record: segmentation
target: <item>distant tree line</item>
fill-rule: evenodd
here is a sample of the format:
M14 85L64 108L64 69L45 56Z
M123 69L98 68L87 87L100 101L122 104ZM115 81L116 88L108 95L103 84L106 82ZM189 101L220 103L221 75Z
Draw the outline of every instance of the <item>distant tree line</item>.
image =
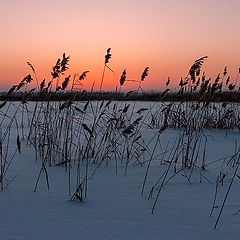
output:
M6 92L0 92L0 100L3 101L60 101L64 101L74 97L74 100L78 101L99 100L105 100L128 101L177 101L200 101L198 100L205 101L208 99L208 94L203 95L202 93L196 92L187 92L161 91L157 92L153 91L140 92L134 91L125 92L113 91L70 91L54 92L50 92L46 93L37 91L28 91L21 91L10 94ZM240 102L240 91L222 91L212 95L211 98L211 102Z

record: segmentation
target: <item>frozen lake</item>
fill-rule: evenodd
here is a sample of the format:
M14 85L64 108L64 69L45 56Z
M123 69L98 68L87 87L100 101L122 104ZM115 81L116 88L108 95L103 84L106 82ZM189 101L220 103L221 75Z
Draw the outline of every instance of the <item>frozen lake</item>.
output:
M2 156L1 164L4 175L0 204L0 232L2 239L73 239L204 239L239 239L239 214L233 214L240 209L239 178L235 177L217 228L213 230L217 217L239 161L239 131L235 129L202 129L200 120L207 116L217 117L215 109L201 110L201 116L186 106L175 105L170 108L168 103L163 104L148 102L106 102L84 102L72 103L67 107L60 103L29 103L23 108L20 102L15 102L2 108L0 118L1 122ZM193 124L193 128L173 126L170 124ZM210 218L216 186L218 190L211 218ZM227 124L231 125L234 118L228 117ZM164 130L164 121L168 117L168 126ZM185 115L178 118L179 111ZM154 214L151 213L155 202ZM215 104L216 109L221 105Z

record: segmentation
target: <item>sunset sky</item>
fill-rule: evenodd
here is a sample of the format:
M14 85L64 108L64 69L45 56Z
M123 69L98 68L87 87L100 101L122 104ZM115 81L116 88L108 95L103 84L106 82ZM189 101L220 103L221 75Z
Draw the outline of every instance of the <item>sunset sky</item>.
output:
M170 87L174 88L181 77L185 77L193 61L205 55L209 56L203 67L207 76L215 78L218 73L222 73L225 66L229 67L228 72L234 82L240 65L240 0L205 0L199 1L189 0L86 0L0 0L0 21L1 31L0 89L7 89L22 80L31 70L25 62L30 61L36 69L39 81L45 78L51 80L51 68L64 51L70 58L70 68L66 74L80 73L86 70L90 71L84 82L84 88L89 89L95 80L95 90L99 89L105 54L107 48L111 47L112 58L108 65L116 72L116 78L110 71L106 71L106 77L104 81L103 88L107 90L112 90L119 85L119 81L122 71L127 68L127 79L139 80L142 72L146 66L149 66L149 75L142 85L145 90L162 90L169 75L172 80ZM135 89L137 83L127 82L123 89Z

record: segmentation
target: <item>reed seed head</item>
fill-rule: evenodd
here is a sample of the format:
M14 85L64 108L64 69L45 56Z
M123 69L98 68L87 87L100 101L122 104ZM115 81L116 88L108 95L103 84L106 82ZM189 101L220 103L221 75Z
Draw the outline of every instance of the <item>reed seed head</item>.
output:
M105 56L105 64L107 64L108 63L110 58L111 58L112 54L110 52L111 48L109 48L108 47L107 52Z
M120 80L120 85L122 86L126 80L126 69L124 69L124 71L122 73Z
M148 76L149 68L150 67L146 67L143 72L141 76L141 81L145 81L143 80Z

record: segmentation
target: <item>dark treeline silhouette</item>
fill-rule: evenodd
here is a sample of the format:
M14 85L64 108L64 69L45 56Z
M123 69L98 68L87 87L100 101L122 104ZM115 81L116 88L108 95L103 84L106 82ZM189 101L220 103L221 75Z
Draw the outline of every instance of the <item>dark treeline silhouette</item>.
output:
M174 101L178 102L183 101L206 101L208 98L208 94L204 95L198 92L185 92L181 93L172 91L161 91L157 92L153 91L140 92L134 91L125 92L113 91L95 91L91 92L85 91L75 91L53 92L48 92L47 95L41 92L32 92L29 95L29 91L24 91L16 92L10 95L5 92L0 92L0 100L3 101L59 101L64 101L73 98L77 101L100 100L105 100L128 101ZM224 91L211 96L211 102L240 102L240 91Z

